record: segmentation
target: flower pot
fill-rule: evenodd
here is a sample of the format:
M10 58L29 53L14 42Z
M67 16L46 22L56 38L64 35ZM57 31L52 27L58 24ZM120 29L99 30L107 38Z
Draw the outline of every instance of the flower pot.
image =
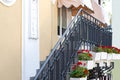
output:
M87 61L87 63L86 68L89 69L93 69L94 65L94 61L92 59L91 61Z
M112 56L113 56L113 60L119 60L120 58L120 54L117 54L113 53Z
M120 60L120 54L118 54L118 58L116 59Z
M117 56L115 53L112 54L113 58L111 59L116 60Z
M85 78L70 78L70 80L87 80L87 77L83 77Z
M113 58L113 54L112 53L107 55L107 60L112 60Z
M95 61L99 61L101 56L101 53L97 52L99 53L93 52L89 52L92 54L93 58Z
M101 54L101 58L102 60L106 60L107 58L107 53L105 52L100 52Z
M83 63L81 64L83 65L79 65L82 67L86 67L88 69L93 69L94 65L94 61L92 60L88 60L90 61L78 61Z

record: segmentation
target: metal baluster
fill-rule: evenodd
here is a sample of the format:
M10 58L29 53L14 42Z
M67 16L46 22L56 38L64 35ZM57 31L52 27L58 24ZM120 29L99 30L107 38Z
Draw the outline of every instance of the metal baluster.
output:
M55 46L51 52L51 53L48 57L43 65L37 75L36 75L34 80L65 80L67 72L68 70L69 72L70 64L71 64L76 62L74 57L78 55L76 53L78 49L88 49L92 50L95 47L93 46L104 45L108 46L106 45L112 46L112 32L100 27L101 22L92 16L87 13L87 12L80 10L73 20L71 22L68 28L60 39ZM81 14L82 11L82 16ZM87 48L86 47L87 45Z

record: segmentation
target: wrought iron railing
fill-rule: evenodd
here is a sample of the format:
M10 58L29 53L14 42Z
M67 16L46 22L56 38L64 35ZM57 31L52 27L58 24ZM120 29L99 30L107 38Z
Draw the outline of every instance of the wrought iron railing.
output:
M68 26L67 30L65 32L58 42L57 43L53 49L43 65L42 66L40 70L35 77L34 80L65 80L66 78L67 71L69 70L70 66L70 64L74 63L74 58L77 51L80 47L83 48L90 49L90 50L94 47L92 46L105 45L111 46L112 34L113 33L109 31L104 28L101 27L102 22L101 22L90 15L86 12L81 9L80 9L77 14Z

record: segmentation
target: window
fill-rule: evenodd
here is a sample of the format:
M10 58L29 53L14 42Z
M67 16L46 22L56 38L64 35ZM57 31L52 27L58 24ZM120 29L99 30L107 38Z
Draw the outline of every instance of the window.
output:
M61 36L62 36L65 31L67 27L67 12L65 7L61 7L63 8L59 8L58 11L58 35Z

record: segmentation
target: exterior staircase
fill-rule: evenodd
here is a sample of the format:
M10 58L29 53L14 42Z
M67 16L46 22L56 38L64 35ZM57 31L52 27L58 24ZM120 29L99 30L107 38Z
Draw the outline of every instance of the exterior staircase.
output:
M46 59L45 61L41 61L40 64L41 65L40 69L38 69L35 77L31 77L31 80L69 80L69 75L68 75L71 69L71 65L77 62L76 58L78 49L85 49L92 50L93 48L94 47L99 45L110 46L112 45L112 33L108 27L103 27L103 23L98 20L86 12L81 9L80 9L77 14L68 26L68 27L64 34L63 35L56 44L55 46L49 55Z

